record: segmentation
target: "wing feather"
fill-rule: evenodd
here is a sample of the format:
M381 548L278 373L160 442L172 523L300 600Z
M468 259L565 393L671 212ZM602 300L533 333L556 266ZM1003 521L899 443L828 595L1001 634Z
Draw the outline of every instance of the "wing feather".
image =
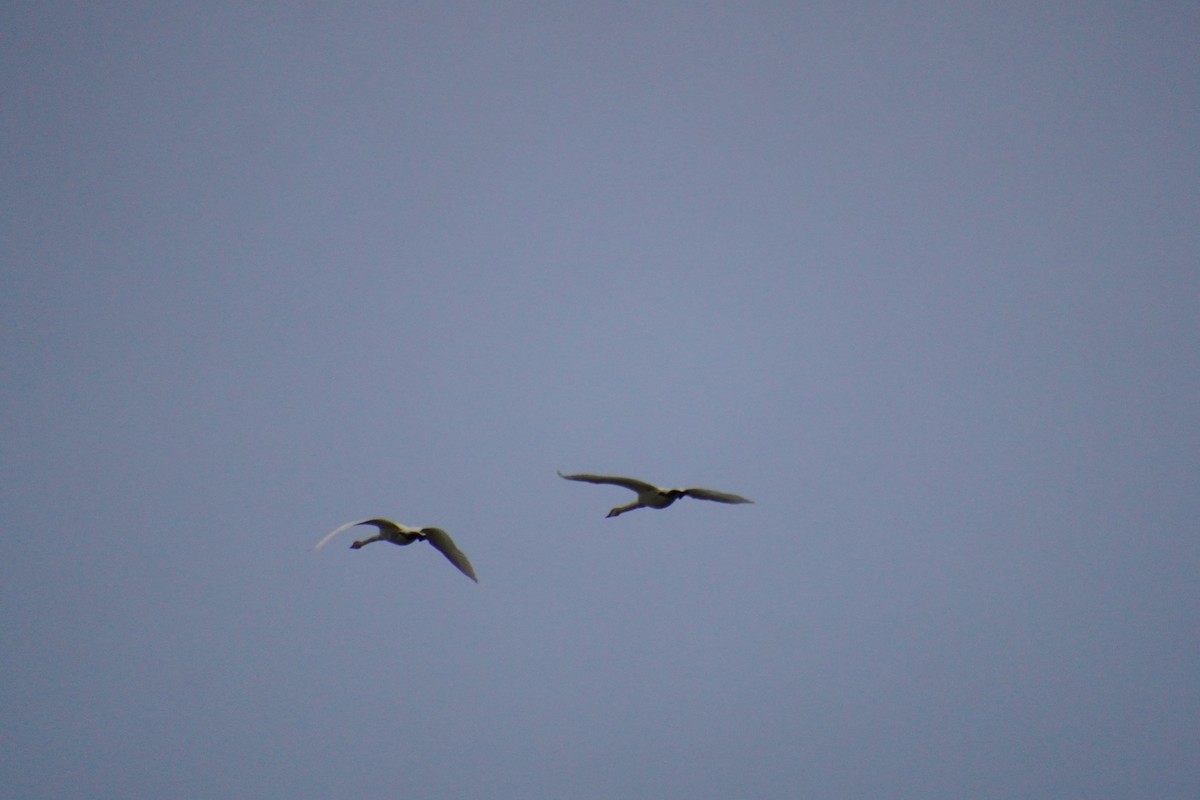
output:
M424 537L432 546L438 550L456 567L467 576L478 584L478 579L470 562L465 554L458 549L450 535L440 528L431 527L420 530Z
M358 521L350 522L340 526L329 533L310 549L312 552L316 552L323 548L328 542L339 534L351 528L365 523L366 519Z
M559 471L559 476L565 479L600 484L610 484L624 487L640 494L646 492L658 492L659 488L643 481L628 477L587 474L564 474Z
M327 534L315 545L311 549L312 552L317 552L329 542L332 538L345 531L356 526L369 524L374 526L381 531L388 530L399 532L398 526L394 523L388 520L373 518L346 523Z
M753 503L754 501L735 494L722 492L714 490L701 488L690 488L683 491L685 495L693 498L731 504Z

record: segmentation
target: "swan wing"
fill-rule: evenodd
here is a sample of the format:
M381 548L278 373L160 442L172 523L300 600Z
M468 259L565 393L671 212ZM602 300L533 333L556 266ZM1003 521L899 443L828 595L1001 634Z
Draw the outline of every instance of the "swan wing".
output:
M381 532L388 531L396 533L400 532L399 526L389 520L381 519L365 519L346 523L327 534L315 545L311 549L312 552L317 552L322 548L333 538L339 534L349 529L357 526L370 524L378 528Z
M429 527L421 530L421 534L432 546L438 550L456 567L467 576L478 584L478 579L470 562L465 554L458 549L450 535L440 528Z
M558 472L559 476L565 479L600 484L610 484L624 487L640 494L645 493L655 493L660 491L658 487L640 480L628 477L587 474L565 474Z
M700 488L691 488L683 490L685 495L693 498L731 504L753 503L753 501L736 494L721 492L715 490Z

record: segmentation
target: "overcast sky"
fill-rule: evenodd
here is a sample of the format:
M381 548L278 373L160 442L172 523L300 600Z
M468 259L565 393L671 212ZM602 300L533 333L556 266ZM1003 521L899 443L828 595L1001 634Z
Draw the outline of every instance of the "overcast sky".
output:
M0 785L11 798L443 798L726 800L730 798L1197 798L1200 794L1200 18L1196 3L126 3L12 2L0 9L0 425L0 533ZM476 586L427 545L350 548L351 532L316 554L308 548L340 523L373 516L448 530L479 572ZM560 480L558 468L738 492L757 502L736 507L693 500L605 519L629 491Z

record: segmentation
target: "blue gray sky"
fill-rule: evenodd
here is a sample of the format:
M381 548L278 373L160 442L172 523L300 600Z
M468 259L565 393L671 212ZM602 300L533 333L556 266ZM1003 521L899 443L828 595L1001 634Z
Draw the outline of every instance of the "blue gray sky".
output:
M7 3L0 12L0 321L2 325L0 782L12 797L379 798L1193 798L1200 795L1200 19L1195 3L41 3ZM428 546L307 549L339 523L374 515L449 530L480 573L473 585ZM670 486L707 486L753 497L746 507L691 501L605 520L629 492L559 480L555 470L627 474Z

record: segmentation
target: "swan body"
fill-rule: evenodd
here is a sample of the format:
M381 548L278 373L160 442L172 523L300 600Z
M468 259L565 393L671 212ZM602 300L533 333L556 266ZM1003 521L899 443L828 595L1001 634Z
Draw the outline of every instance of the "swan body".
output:
M615 507L606 516L613 517L638 508L651 508L660 509L668 507L681 497L688 497L730 504L754 503L753 501L738 495L701 488L673 489L661 488L643 481L627 477L586 474L564 474L559 471L559 476L565 479L598 484L610 484L624 487L637 493L637 499L628 505Z
M450 536L441 528L429 527L418 529L399 524L387 519L374 518L346 523L330 532L313 547L312 551L318 551L335 536L351 528L361 525L372 525L379 531L375 536L353 542L349 548L357 550L368 544L380 541L386 541L399 546L406 546L421 540L426 541L443 554L452 564L473 581L478 582L474 569L464 553L458 549Z

